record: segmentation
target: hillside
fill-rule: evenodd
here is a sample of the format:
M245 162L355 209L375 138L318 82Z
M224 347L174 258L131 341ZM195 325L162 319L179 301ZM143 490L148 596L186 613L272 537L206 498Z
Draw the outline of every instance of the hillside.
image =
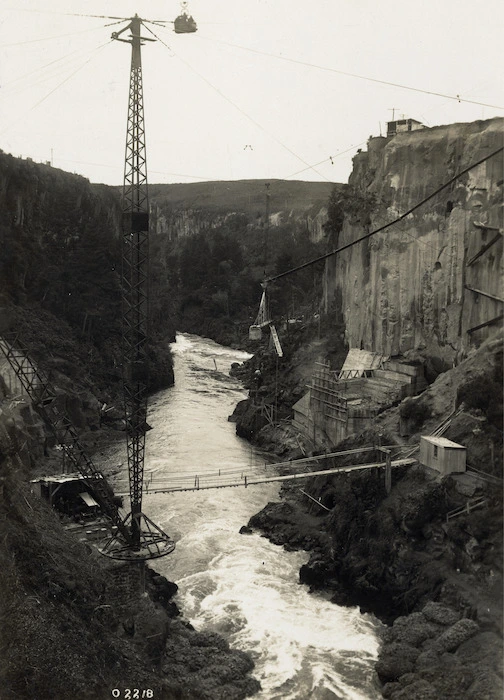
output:
M309 232L314 241L322 236L322 227L327 213L326 204L334 184L322 182L318 183L298 181L274 180L253 180L206 182L186 184L150 185L150 200L153 225L157 233L164 234L171 240L196 233L222 223L230 217L242 216L251 225L257 225L265 216L266 184L270 184L270 222L272 226L288 224Z
M253 215L264 210L265 185L270 184L270 191L277 205L273 204L272 212L280 210L297 214L307 211L318 204L325 205L334 184L326 182L289 181L272 179L270 180L249 180L205 182L166 185L154 184L149 185L151 203L169 205L174 208L204 208L210 211L225 212L241 212L249 215Z

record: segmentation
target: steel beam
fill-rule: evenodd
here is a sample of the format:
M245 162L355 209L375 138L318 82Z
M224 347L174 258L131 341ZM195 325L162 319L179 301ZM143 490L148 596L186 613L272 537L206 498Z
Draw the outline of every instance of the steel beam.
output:
M126 542L130 541L130 534L113 500L113 491L102 472L94 464L92 460L86 453L79 439L78 434L67 415L64 404L59 399L56 389L51 383L47 374L30 359L28 348L24 345L18 335L12 334L0 340L0 349L17 376L28 396L63 450L65 456L75 471L79 472L88 486L96 497L104 514L110 519Z

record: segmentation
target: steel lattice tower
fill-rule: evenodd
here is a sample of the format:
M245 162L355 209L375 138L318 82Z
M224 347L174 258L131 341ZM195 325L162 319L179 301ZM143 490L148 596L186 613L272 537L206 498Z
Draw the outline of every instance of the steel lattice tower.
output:
M115 39L131 44L132 48L123 195L122 246L122 299L123 385L131 511L124 521L131 527L131 543L111 543L109 554L118 558L132 558L147 559L165 555L174 550L174 542L142 513L142 492L147 421L148 363L148 338L149 209L147 179L141 52L143 41L155 41L141 35L142 19L136 15L126 27L111 36ZM128 28L132 34L129 39L118 38Z

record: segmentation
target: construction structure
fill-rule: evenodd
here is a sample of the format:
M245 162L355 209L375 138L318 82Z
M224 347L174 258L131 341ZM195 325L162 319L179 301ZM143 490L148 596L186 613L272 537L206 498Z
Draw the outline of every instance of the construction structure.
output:
M0 341L0 350L15 373L24 391L52 434L56 444L60 448L63 463L67 469L79 473L87 489L99 504L103 512L127 547L132 543L131 534L120 513L113 492L104 475L95 465L84 449L77 432L69 417L63 396L59 394L47 374L30 359L28 350L17 333L6 331Z
M419 121L411 118L402 117L401 119L387 122L387 137L389 138L394 136L400 133L405 133L419 130L425 128L423 124Z
M112 34L113 39L130 44L132 48L129 93L124 180L122 206L122 344L123 360L122 371L129 485L131 510L123 522L129 527L131 535L129 541L125 542L120 533L110 539L102 549L103 553L113 558L147 560L169 554L175 547L173 540L148 518L142 511L142 490L146 433L149 429L147 421L148 371L148 348L149 330L148 326L149 218L141 52L141 47L145 41L156 41L141 34L144 21L136 14L126 27ZM128 38L121 37L127 31L131 32Z
M98 504L109 525L108 535L98 547L102 553L114 559L139 562L163 556L173 551L175 545L172 539L142 513L142 490L147 422L148 365L148 311L149 207L148 203L141 53L141 44L150 39L140 34L145 21L136 14L121 31L112 33L112 38L130 44L132 48L129 93L123 197L122 240L122 371L130 501L131 511L124 517L119 511L119 503L105 477L86 453L68 414L65 398L50 381L48 376L31 358L30 350L16 333L5 333L0 343L0 349L26 393L52 433L61 452L66 470L75 473L59 479L49 477L37 484L41 495L46 495L50 503L72 483L72 497L76 495L89 509ZM129 30L127 39L121 36Z
M336 444L350 435L361 431L371 426L376 415L384 406L393 404L426 388L422 365L410 364L391 359L374 352L356 349L350 349L341 371L332 371L327 363L316 363L310 383L307 387L309 391L293 406L293 425L316 446Z
M274 349L277 357L283 357L283 351L279 337L271 316L268 293L268 282L266 280L260 284L263 290L261 297L258 313L254 322L249 328L249 339L253 341L258 341L262 339L262 330L269 327L270 333L270 343ZM264 231L264 276L266 279L266 268L268 260L268 246L270 215L270 183L265 183L266 193L265 222Z

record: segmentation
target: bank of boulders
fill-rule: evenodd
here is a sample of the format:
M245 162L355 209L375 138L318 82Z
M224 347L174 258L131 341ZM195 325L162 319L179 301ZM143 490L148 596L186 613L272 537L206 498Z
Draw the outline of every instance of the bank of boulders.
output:
M383 641L376 669L383 684L382 695L391 700L434 700L463 697L468 700L501 700L503 693L502 679L495 672L502 664L502 639L493 631L483 631L475 620L462 616L460 612L436 602L428 602L421 611L397 618L383 633Z

